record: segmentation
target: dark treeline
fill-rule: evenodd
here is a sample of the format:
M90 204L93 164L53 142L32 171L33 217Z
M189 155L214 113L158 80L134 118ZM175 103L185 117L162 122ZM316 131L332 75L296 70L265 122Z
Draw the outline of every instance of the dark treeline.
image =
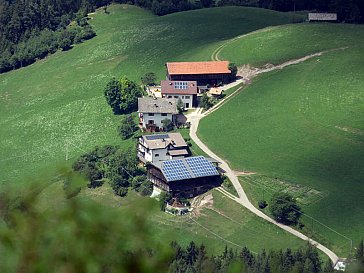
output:
M116 0L113 2L120 3L124 3L136 5L145 9L153 11L152 12L152 13L160 16L176 12L183 11L200 8L204 6L197 1L195 2L197 3L187 0Z
M208 254L203 244L197 247L193 241L185 248L174 242L172 246L174 253L168 272L171 273L177 273L192 272L196 273L209 272L219 273L232 272L255 273L288 273L292 272L303 273L318 273L322 272L327 273L334 272L332 264L330 260L324 263L320 258L316 249L309 244L304 248L293 251L291 249L276 251L271 250L267 252L264 250L257 254L252 253L248 248L244 248L240 251L226 248L223 252L217 255Z
M59 49L67 50L74 44L93 37L95 34L85 17L87 13L99 6L106 4L111 1L105 0L19 0L15 1L7 0L0 0L0 73L21 67L32 63L37 59L44 58L48 53L53 53Z
M339 21L344 21L350 23L364 23L364 1L360 0L221 0L217 1L217 5L221 6L228 5L237 5L257 7L269 9L286 12L287 11L302 10L306 10L324 12L333 12L338 13L338 17Z
M175 12L206 7L219 6L236 5L256 7L281 11L308 10L324 12L336 12L339 16L339 20L351 23L364 23L364 1L360 0L215 0L202 0L193 2L186 0L115 0L115 2L133 4L152 11L155 15L163 15Z

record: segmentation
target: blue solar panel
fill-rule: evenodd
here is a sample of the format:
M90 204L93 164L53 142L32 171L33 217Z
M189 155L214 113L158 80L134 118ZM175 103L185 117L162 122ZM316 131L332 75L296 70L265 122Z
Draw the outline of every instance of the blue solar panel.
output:
M174 181L193 178L192 177L189 171L182 160L169 160L171 161L166 161L162 162L162 171L167 181Z
M151 140L164 139L169 138L169 135L167 134L156 134L154 135L149 135L145 136L147 140Z
M192 171L195 177L200 177L218 175L218 173L214 165L205 158L203 156L199 156L197 157L193 157L187 158L185 159L189 167Z

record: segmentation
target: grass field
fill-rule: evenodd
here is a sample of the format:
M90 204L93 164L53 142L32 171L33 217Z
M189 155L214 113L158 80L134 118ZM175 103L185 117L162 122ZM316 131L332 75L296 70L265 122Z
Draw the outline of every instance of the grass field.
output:
M168 61L195 60L209 60L213 51L218 45L235 36L268 26L282 24L303 18L290 14L258 9L230 7L198 10L158 17L137 7L122 5L113 5L109 7L110 14L104 14L101 10L91 15L91 22L97 34L95 38L78 45L66 52L59 52L26 68L0 75L0 146L1 154L0 158L1 184L14 183L21 185L26 182L28 176L35 176L43 169L48 169L64 161L67 151L71 159L86 151L92 149L95 145L118 144L124 147L132 145L130 141L121 142L115 131L121 117L114 116L106 104L102 94L106 82L113 76L119 77L125 75L134 80L138 80L145 72L154 71L161 80L165 74L164 64ZM266 20L261 20L262 15Z
M259 36L257 47L261 46L255 62L251 56L235 55L237 44L231 48L225 47L221 56L236 56L236 63L251 63L255 65L278 62L302 56L309 53L333 48L349 46L346 50L332 51L298 65L262 75L222 107L201 121L199 131L200 138L216 152L228 160L234 169L258 172L259 174L296 184L300 184L324 193L324 197L318 201L303 205L303 211L357 242L363 237L364 201L364 68L363 54L364 27L348 25L311 25L304 24L269 29L269 42L259 44L265 34L253 34ZM331 232L322 231L325 238L341 255L347 255L349 244L343 245L341 238ZM247 36L247 43L253 47L252 36ZM316 40L314 47L303 41ZM253 191L262 191L257 185ZM242 47L247 44L241 39ZM309 34L312 27L312 38ZM216 133L223 131L225 135ZM303 28L303 35L299 32Z
M275 249L290 248L295 249L305 245L305 242L291 235L261 219L256 217L251 213L245 209L215 190L208 193L213 195L213 200L208 207L201 208L199 213L185 216L177 217L160 211L157 201L153 199L145 197L141 197L133 191L130 191L126 198L120 198L115 196L109 186L105 185L97 189L83 189L77 198L88 200L93 200L108 209L113 208L119 210L121 218L126 213L130 213L130 208L135 208L141 213L145 214L150 233L156 241L163 242L167 244L174 240L181 244L186 245L192 240L198 243L202 243L207 246L209 253L217 253L222 251L226 245L238 250L242 247L246 246L253 251L258 252L263 249ZM43 192L39 204L42 208L55 209L65 201L61 183L56 183Z

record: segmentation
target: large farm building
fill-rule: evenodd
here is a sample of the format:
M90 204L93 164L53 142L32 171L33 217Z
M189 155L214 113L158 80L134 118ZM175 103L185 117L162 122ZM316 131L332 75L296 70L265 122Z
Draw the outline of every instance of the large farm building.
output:
M228 83L231 77L231 72L228 67L229 67L229 61L211 61L209 62L170 62L166 63L167 73L167 79L171 81L197 81L198 86L207 85L215 85L221 83Z

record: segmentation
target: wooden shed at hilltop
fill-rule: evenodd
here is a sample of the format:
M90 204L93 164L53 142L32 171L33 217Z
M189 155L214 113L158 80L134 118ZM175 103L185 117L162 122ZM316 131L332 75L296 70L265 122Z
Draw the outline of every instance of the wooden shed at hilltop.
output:
M228 83L231 77L231 72L228 67L229 67L229 61L209 61L207 62L170 62L166 63L167 73L167 79L171 81L197 81L198 86L207 85L215 85L219 83Z

